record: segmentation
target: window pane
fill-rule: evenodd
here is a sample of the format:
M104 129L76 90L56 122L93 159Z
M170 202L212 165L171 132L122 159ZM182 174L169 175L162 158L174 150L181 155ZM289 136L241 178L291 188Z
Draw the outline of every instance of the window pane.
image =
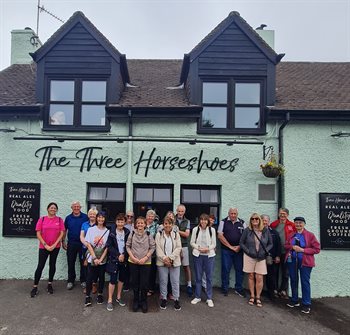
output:
M50 101L74 101L74 81L51 81L50 84L51 85L50 92Z
M96 102L100 101L102 102L106 101L106 82L104 81L83 81L82 86L82 101L85 102L89 101L90 102Z
M185 203L200 203L200 190L192 189L183 189L183 196L182 201Z
M258 187L258 200L261 201L275 201L275 184L259 184Z
M220 103L227 104L227 83L203 83L203 103Z
M217 203L218 201L218 191L216 190L201 190L201 202L204 203Z
M123 201L124 201L124 188L107 188L107 191L106 200Z
M203 108L202 117L202 127L205 128L226 128L227 124L227 108L225 107L205 107Z
M153 200L153 189L151 188L146 189L144 188L137 188L136 191L136 197L135 201L138 202L152 202Z
M51 104L50 107L50 113L49 124L52 125L72 125L73 123L73 109L74 109L73 105L72 105Z
M236 83L235 88L235 103L238 104L260 104L260 83Z
M104 126L105 124L105 106L99 105L82 105L82 110L81 121L82 125L89 125Z
M236 107L235 110L235 128L259 128L260 126L260 108L256 107Z
M106 188L104 187L91 187L90 189L89 196L89 200L105 200L106 198Z
M155 188L154 191L154 197L153 201L156 202L171 202L171 190L169 189L163 189Z

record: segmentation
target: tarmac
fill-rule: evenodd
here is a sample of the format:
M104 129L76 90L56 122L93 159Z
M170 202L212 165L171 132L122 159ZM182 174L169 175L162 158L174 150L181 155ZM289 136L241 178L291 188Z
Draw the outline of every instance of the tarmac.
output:
M0 335L32 335L47 334L54 335L127 334L154 334L158 333L170 335L177 334L181 335L204 334L218 335L225 334L255 335L274 334L332 335L337 334L346 335L350 334L350 297L313 299L312 309L310 315L302 314L300 308L291 309L286 306L287 300L278 299L273 302L263 297L263 307L252 306L248 305L248 298L242 298L236 295L231 289L227 297L223 296L219 289L214 289L213 299L215 305L212 309L205 304L204 293L201 302L196 305L191 305L190 300L182 289L180 298L182 310L178 312L174 310L172 301L168 301L167 310L160 310L158 304L158 296L149 297L149 313L131 312L132 292L123 293L123 297L127 304L126 308L115 305L113 312L106 311L106 303L97 306L95 296L92 307L84 307L84 295L80 286L76 286L70 292L66 288L66 282L60 281L53 282L54 294L50 296L46 291L47 282L44 280L39 283L39 294L34 298L30 298L29 294L32 286L32 281L26 280L0 280Z

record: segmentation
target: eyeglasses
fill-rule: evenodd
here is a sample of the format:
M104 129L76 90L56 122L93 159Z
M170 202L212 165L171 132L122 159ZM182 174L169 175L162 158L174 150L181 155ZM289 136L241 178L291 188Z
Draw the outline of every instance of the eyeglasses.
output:
M135 216L129 215L127 215L127 218L133 218Z
M257 218L253 217L252 219L251 217L251 221L255 221L255 220L259 221L259 218Z

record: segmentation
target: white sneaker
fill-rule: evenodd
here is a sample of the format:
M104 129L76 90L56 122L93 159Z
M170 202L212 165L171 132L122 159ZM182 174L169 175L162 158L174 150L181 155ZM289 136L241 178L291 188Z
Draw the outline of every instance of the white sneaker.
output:
M196 304L200 302L202 300L199 298L194 298L191 302L191 304Z
M209 308L210 307L214 307L214 305L213 300L209 299L206 301L206 302Z

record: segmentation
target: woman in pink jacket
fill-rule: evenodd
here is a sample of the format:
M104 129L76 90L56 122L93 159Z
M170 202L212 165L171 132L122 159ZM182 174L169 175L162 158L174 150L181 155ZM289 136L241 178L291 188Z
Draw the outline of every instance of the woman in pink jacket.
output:
M312 269L315 265L314 255L320 253L320 244L313 233L310 232L305 229L305 219L302 217L296 217L294 221L296 229L296 233L290 236L287 240L285 245L286 253L286 261L288 265L292 294L291 301L286 305L291 308L299 307L300 305L298 295L298 286L299 274L300 278L302 291L302 307L301 311L306 314L309 314L311 309L311 294L310 277Z

